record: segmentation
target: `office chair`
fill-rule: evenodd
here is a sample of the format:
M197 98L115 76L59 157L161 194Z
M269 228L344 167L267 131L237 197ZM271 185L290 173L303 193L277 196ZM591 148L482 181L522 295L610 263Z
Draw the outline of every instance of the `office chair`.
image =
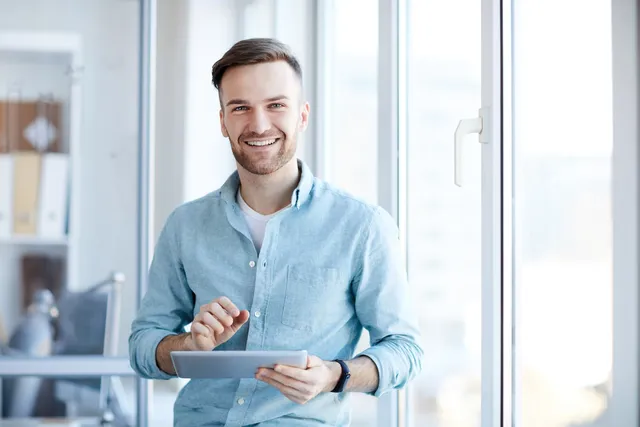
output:
M53 353L57 355L93 355L116 356L117 352L120 308L121 302L121 288L124 282L124 275L115 273L107 279L82 292L70 292L62 295L58 304L57 335ZM105 377L85 379L64 379L56 380L55 389L55 397L66 404L66 416L89 416L98 415L106 422L127 426L131 425L131 411L126 405L126 399L120 378Z

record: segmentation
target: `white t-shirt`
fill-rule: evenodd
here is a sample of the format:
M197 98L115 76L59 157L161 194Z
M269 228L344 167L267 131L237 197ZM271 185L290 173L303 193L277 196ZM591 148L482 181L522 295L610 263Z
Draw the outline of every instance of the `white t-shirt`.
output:
M248 224L251 236L257 251L259 253L263 242L267 223L278 212L268 215L264 215L257 212L247 205L241 195L240 191L238 189L237 196L237 201L240 206L246 220Z

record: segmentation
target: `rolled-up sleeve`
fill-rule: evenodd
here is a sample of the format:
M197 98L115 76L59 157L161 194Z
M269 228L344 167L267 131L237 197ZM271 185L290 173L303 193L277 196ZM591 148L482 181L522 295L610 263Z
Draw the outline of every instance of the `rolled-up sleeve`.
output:
M167 221L158 239L149 272L148 289L142 301L137 315L132 324L129 340L129 354L131 367L141 376L148 379L168 379L173 377L160 369L157 364L156 357L156 349L161 340L167 336L182 333L186 325L192 321L194 304L193 293L188 285L182 264L178 256L177 244L178 240L176 211L174 211Z
M359 354L369 357L377 367L379 376L379 385L373 395L379 396L393 389L401 389L421 372L424 352L419 332L416 312L411 299L401 252L398 229L390 215L381 208L377 208L373 214L369 226L363 234L357 257L358 268L352 284L355 297L355 305L358 318L369 333L371 347Z

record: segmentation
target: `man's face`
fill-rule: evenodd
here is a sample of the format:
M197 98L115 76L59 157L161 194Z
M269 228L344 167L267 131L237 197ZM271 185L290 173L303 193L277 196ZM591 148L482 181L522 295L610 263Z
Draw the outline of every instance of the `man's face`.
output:
M273 173L289 162L295 156L298 134L306 128L308 121L309 105L301 102L301 84L293 69L284 61L271 62L230 68L225 73L220 84L220 96L221 102L220 121L223 135L229 138L234 157L240 166L253 174L264 175Z

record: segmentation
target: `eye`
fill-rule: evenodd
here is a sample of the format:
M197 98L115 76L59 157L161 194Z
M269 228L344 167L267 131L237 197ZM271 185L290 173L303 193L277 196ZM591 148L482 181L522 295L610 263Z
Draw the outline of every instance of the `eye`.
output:
M284 104L280 103L272 103L274 104L270 104L270 108L280 108L284 107Z
M233 108L232 112L233 111L243 111L247 110L247 107L245 106L240 106Z

